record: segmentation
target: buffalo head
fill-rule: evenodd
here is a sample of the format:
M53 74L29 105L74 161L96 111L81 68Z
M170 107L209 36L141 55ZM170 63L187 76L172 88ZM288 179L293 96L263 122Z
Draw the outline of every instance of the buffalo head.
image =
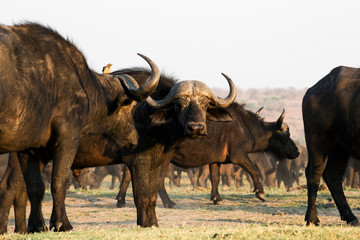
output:
M153 124L162 124L176 119L177 122L183 130L185 135L191 137L198 137L207 135L206 120L219 121L231 121L232 119L230 115L225 111L222 111L222 108L226 107L233 103L236 97L236 88L233 82L227 75L223 74L223 75L227 80L230 87L230 91L228 95L225 99L220 99L214 95L210 88L200 81L182 81L173 86L167 96L161 100L155 100L151 98L147 98L147 103L152 107L158 109L151 117Z
M265 151L269 151L273 153L280 159L288 158L289 159L293 159L299 156L299 152L297 147L296 145L290 137L290 134L288 125L284 122L283 122L285 115L285 111L284 109L281 115L276 122L271 126L272 130L271 129L272 134L269 141L268 145Z
M154 61L143 55L137 54L147 61L151 68L151 74L144 83L140 87L134 78L126 74L114 75L101 75L102 78L108 79L106 87L108 89L116 89L116 91L112 90L109 90L108 110L106 113L106 121L101 121L102 129L105 129L105 135L109 137L116 142L122 147L126 149L133 149L138 143L138 134L135 127L133 116L137 103L138 102L146 100L154 91L158 84L160 76L160 72ZM84 132L95 132L97 129L84 129ZM111 92L115 92L116 97L110 99ZM118 84L120 80L120 84Z

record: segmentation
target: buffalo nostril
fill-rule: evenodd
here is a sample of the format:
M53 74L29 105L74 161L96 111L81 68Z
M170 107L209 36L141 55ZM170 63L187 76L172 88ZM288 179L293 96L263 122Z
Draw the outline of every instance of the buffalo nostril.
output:
M203 130L205 126L202 124L189 124L188 127L189 130L194 131L199 130Z

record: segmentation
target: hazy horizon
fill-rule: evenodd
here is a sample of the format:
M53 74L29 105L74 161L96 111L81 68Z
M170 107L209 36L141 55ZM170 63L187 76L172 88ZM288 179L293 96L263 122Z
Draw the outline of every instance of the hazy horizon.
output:
M4 1L0 10L2 24L10 25L24 21L34 21L53 28L73 41L84 54L90 67L94 70L100 72L103 66L109 63L113 64L113 70L125 67L148 66L136 53L143 53L155 61L162 72L168 73L182 80L194 79L203 81L212 88L228 89L228 85L221 73L224 72L232 78L239 89L261 88L290 88L302 89L310 87L337 66L344 65L355 67L360 66L360 31L357 27L360 20L359 8L360 1L308 1L234 1L186 1L177 2L161 0L147 1L117 1L111 0L101 3L93 0L63 1L46 1L42 0L28 1Z

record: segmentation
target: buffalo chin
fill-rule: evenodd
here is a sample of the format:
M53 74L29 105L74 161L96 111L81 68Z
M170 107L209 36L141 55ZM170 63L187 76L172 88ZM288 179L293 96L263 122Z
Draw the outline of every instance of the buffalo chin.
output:
M207 136L207 134L206 133L202 134L189 134L185 133L185 136L190 137L192 139L198 139L204 137L202 136Z

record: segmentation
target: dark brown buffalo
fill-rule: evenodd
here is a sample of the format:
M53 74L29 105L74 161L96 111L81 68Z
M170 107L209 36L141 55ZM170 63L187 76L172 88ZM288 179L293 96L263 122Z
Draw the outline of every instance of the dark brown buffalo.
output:
M172 183L176 184L174 185L178 187L182 186L180 184L180 178L177 178L177 176L175 174L174 166L173 164L169 164L167 171L165 175L165 178L168 178L169 182L169 186L171 190L172 188ZM176 180L178 179L178 181Z
M198 81L182 81L175 84L165 92L167 96L156 104L139 103L136 111L134 117L139 136L139 144L135 150L127 154L123 153L123 160L130 169L135 203L137 210L137 224L144 227L153 226L157 226L157 221L155 211L158 187L159 183L160 171L165 160L165 154L172 149L184 139L193 138L199 138L207 135L209 122L228 121L232 121L231 116L222 108L228 106L235 100L236 94L236 89L230 78L224 75L228 81L230 88L230 94L224 99L218 99L205 84ZM128 71L123 71L120 73L126 73L139 80L139 76ZM167 170L168 166L164 169Z
M195 186L194 185L194 169L186 169L176 166L172 164L171 165L175 173L174 174L174 179L173 181L176 186L180 187L181 185L181 178L182 172L186 172L191 183L191 185Z
M352 157L350 157L349 160L345 175L344 176L344 185L353 188L360 188L360 181L359 177L360 171L360 161Z
M73 173L67 180L66 189L70 188L71 184L73 185L75 189L81 188L82 189L86 190L88 185L89 186L94 186L97 184L94 173L90 169L86 168L84 169L72 169L72 173ZM44 167L41 174L43 182L45 186L45 190L50 188L52 171L53 166L52 161L49 161Z
M288 126L283 121L285 116L283 112L276 122L271 123L265 122L255 114L244 109L242 105L235 103L226 109L233 118L233 122L209 122L209 132L208 136L202 139L190 139L184 141L173 149L173 156L168 157L173 164L186 168L193 167L197 167L211 163L232 163L237 164L250 174L254 182L256 196L260 199L264 201L264 191L260 181L257 167L249 158L247 154L254 152L270 151L280 156L286 156L290 158L295 158L299 154L296 146L291 139ZM222 200L217 190L220 179L219 176L219 164L212 164L210 171L212 182L211 200L216 204Z
M211 182L219 181L219 176L223 178L225 174L227 179L234 178L234 181L237 188L244 185L243 180L244 175L249 182L251 188L254 188L254 182L251 177L249 173L237 165L225 164L220 164L220 172L216 164L210 164L206 170L203 170L199 178L199 184L201 182L200 178L205 179L209 177ZM273 159L269 158L267 153L262 152L258 152L254 153L249 153L248 155L249 159L253 162L257 169L261 183L266 186L271 187L275 187L275 174L274 170L273 170L277 163L277 160L273 162ZM212 192L215 196L217 192L218 194L218 189L211 189ZM214 204L220 204L222 200L214 201ZM216 185L211 186L216 188ZM229 187L230 185L228 182L227 184Z
M115 142L96 134L81 135L79 146L74 160L71 169L81 169L87 167L101 166L120 163L125 163L129 166L133 179L133 190L138 213L137 222L142 227L157 225L155 210L156 197L159 174L163 159L162 155L185 137L198 137L206 135L206 118L215 121L230 121L231 119L226 112L222 113L222 107L227 106L233 102L236 96L236 89L231 79L224 74L230 86L230 92L227 98L221 99L215 97L206 85L198 81L185 81L177 83L172 79L162 76L159 86L152 96L154 99L148 98L146 103L138 105L134 115L136 128L140 136L138 146L133 150L126 151ZM126 69L115 74L121 74L125 73L135 77L140 84L153 75L149 71L142 69ZM22 216L25 218L25 211Z
M276 166L276 171L275 169L276 174L277 186L280 188L282 182L283 182L285 187L287 190L291 190L293 188L293 184L296 183L299 188L300 184L300 177L305 169L307 161L307 152L306 147L302 146L299 142L296 142L298 148L300 153L298 157L294 159L284 159L280 160L275 156L269 156L273 159L279 163Z
M167 170L163 170L166 171L165 178L168 178L169 180L169 185L171 189L173 183L175 184L175 186L180 187L180 179L179 174L176 176L174 172L177 167L172 164L170 164ZM122 168L121 173L122 171L122 177L119 181L120 183L119 192L122 192L122 190L120 189L124 188L125 190L123 191L126 191L131 180L131 174L129 169L126 165ZM116 198L117 200L117 207L122 208L120 207L125 207L125 198L122 202L120 199L119 193ZM182 171L179 169L177 169L177 171ZM126 186L123 184L127 184Z
M95 170L91 172L85 173L85 175L90 174L92 178L95 178L90 182L82 181L83 184L91 186L90 187L90 189L95 189L99 188L102 182L106 176L110 175L111 177L111 182L110 189L114 189L114 186L117 178L120 184L122 178L122 174L124 166L124 164L113 164L115 165L111 165L95 167ZM84 176L84 177L89 178L90 176L88 177Z
M202 138L196 139L185 139L174 147L165 157L165 163L171 163L184 168L191 168L203 166L212 163L232 163L237 164L250 174L254 182L255 188L254 192L259 199L264 200L264 190L259 178L258 170L255 164L249 159L248 154L254 152L260 152L269 151L281 158L296 158L299 154L297 147L290 137L289 127L283 120L286 114L283 112L276 122L265 122L256 114L247 110L241 104L234 103L225 109L232 117L234 121L224 122L207 121L208 135ZM219 182L218 164L212 164L216 171L212 171L213 176L211 198L215 204L222 200L217 190ZM164 185L164 181L160 181L159 193L164 205L172 207L176 204L168 197ZM125 197L125 191L118 195L120 200ZM164 173L167 167L161 172Z
M210 170L208 165L205 165L200 167L194 168L189 168L191 169L195 169L193 183L194 189L201 188L207 188L208 180L210 180Z
M234 177L234 181L236 185L240 183L235 182L238 180L237 174L238 172L238 165L230 164L221 164L220 167L220 175L222 182L222 184L231 187L231 181ZM210 181L210 173L211 163L209 166L207 165L198 168L194 168L196 169L194 176L196 177L196 180L197 184L194 185L194 188L198 188L198 187L202 188L206 188L207 186L207 182L208 178ZM193 169L189 169L187 170L191 170Z
M328 187L339 211L342 220L346 221L349 225L359 225L359 221L352 212L348 204L342 188L342 181L348 162L350 156L360 159L360 94L360 69L356 68L342 67L337 67L313 86L307 90L303 98L302 107L306 144L308 152L308 163L306 169L306 174L308 194L308 206L305 218L307 225L312 224L319 225L320 223L316 208L316 199L321 177L322 176ZM327 163L325 163L327 157Z
M220 167L220 171L219 171L222 184L223 184L223 186L231 187L232 185L231 181L234 180L235 186L236 184L236 182L235 175L234 175L236 171L235 166L238 168L238 166L233 164L221 164Z
M157 69L155 76L143 86L139 87L132 77L124 75L118 76L102 75L90 70L83 55L74 45L54 31L41 25L29 23L11 26L0 25L0 153L17 152L24 176L31 205L31 210L28 227L28 232L37 232L46 230L40 205L44 195L44 187L40 174L43 164L52 159L54 163L52 177L51 190L53 198L53 209L50 220L50 229L57 231L65 231L73 229L66 215L64 200L66 191L64 186L77 150L81 136L96 134L115 142L120 146L131 150L137 145L138 137L132 117L137 101L145 100L156 88L158 81L159 73Z

